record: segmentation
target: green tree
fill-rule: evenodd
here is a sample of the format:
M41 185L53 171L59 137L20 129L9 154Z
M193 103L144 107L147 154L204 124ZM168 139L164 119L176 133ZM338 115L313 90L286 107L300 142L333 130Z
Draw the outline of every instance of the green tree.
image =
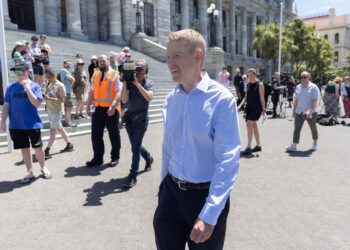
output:
M252 47L259 52L259 56L264 62L266 66L266 70L267 74L265 74L265 81L269 77L272 70L272 66L276 64L276 60L278 56L279 40L279 26L275 23L269 23L266 25L258 25L256 29L255 36L253 42Z
M311 38L309 43L305 49L306 53L305 64L307 70L313 73L313 76L318 77L322 80L324 74L329 68L332 62L333 58L333 50L331 45L328 40L325 39L314 33L312 33Z
M289 63L291 63L293 69L298 73L300 72L302 66L309 57L308 52L308 47L311 41L314 34L315 28L314 26L306 26L302 20L296 17L288 22L285 27L283 34L286 39L284 41L285 60L288 60Z

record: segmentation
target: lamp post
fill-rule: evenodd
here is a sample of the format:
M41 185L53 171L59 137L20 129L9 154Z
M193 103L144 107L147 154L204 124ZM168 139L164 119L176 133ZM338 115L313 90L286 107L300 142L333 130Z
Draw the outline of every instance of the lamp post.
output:
M215 4L213 3L212 2L208 8L207 7L207 12L210 18L210 47L215 47L216 45L216 38L215 34L216 32L215 21L218 16L219 12L216 8Z
M282 47L282 36L283 20L283 12L284 4L282 1L280 4L280 25L279 29L280 27L279 38L279 46L278 63L278 72L281 73L281 63Z
M136 33L137 33L142 31L141 24L141 10L143 9L144 5L143 1L141 0L132 0L133 7L136 8L136 30L135 28Z

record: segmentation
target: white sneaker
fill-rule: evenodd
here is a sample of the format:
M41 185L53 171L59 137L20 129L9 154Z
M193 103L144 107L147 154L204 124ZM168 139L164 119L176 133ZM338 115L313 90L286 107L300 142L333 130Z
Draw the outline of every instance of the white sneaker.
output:
M313 143L312 150L316 151L318 148L318 143L316 139Z
M290 146L286 147L286 150L289 152L296 152L297 150L297 145L294 143L293 142Z

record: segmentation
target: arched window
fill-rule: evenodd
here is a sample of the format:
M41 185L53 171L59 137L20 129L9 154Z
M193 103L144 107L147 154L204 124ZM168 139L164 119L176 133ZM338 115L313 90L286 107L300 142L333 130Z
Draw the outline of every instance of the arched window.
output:
M338 62L339 60L339 54L336 50L334 53L334 62Z
M338 44L339 42L339 35L340 34L336 33L334 39L335 44Z
M328 40L328 35L326 33L324 36L324 39Z

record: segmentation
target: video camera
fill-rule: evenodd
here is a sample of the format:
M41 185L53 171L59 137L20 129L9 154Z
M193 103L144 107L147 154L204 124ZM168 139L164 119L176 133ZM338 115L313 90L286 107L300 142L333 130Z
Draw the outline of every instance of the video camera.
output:
M135 62L130 62L128 63L124 63L122 73L123 71L123 78L126 82L128 85L128 83L132 83L134 80L135 73L136 71L140 71L142 70L142 66L135 64Z
M291 83L291 74L289 73L282 73L280 76L280 83L282 86L286 86L288 87Z

